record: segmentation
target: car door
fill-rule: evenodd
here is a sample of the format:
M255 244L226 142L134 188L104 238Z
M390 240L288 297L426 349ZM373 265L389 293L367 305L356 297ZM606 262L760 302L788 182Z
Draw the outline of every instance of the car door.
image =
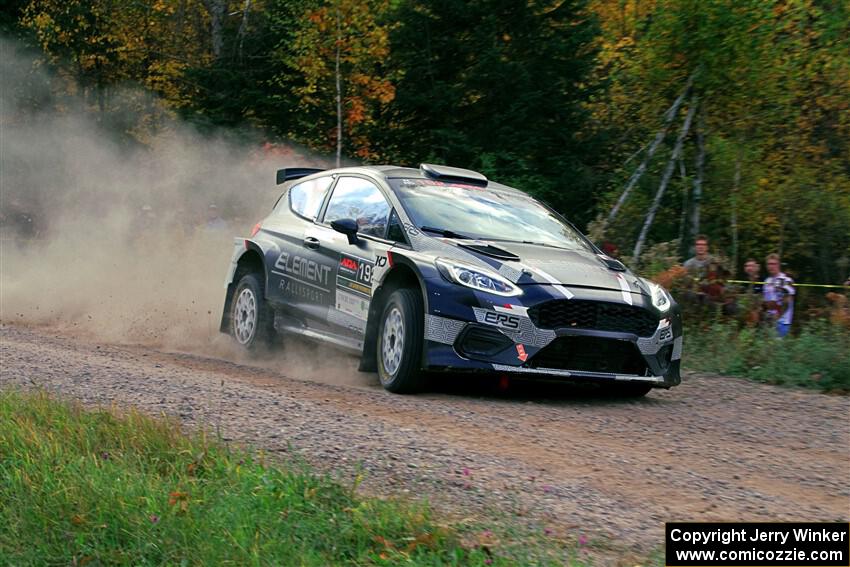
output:
M274 213L262 223L264 232L273 235L279 249L268 252L276 257L266 258L269 267L267 296L270 301L281 307L286 314L298 320L301 325L308 325L311 319L325 320L328 309L333 300L332 276L333 266L327 263L317 248L317 244L308 232L313 226L334 180L334 176L323 176L294 184L277 204Z
M319 250L323 257L323 263L334 264L333 276L334 300L327 314L328 331L360 339L365 331L372 291L372 276L377 255L384 255L393 243L386 236L391 207L385 195L374 181L364 177L347 175L340 176L326 205L322 221L309 230L308 234L320 241ZM355 243L350 243L347 236L332 229L330 222L344 219L352 219L357 222L358 232Z

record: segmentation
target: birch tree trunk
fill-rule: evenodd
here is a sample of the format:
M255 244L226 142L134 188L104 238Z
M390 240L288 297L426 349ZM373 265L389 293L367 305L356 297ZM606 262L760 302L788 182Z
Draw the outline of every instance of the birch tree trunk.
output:
M608 216L606 222L606 226L612 222L634 187L645 172L649 162L664 138L680 107L690 90L693 82L693 75L690 76L684 89L664 115L664 122L662 128L657 133L655 138L652 142L648 149L644 159L633 173L628 182L623 192L618 199Z
M698 104L698 96L692 96L690 103L690 107L684 121L681 129L677 138L669 161L663 175L662 179L635 246L633 253L633 262L639 263L640 254L642 250L647 235L659 207L667 186L672 175L681 152L684 140L689 132L692 120L696 112Z
M741 170L741 157L739 152L736 158L732 189L730 198L731 200L731 213L732 249L732 260L731 271L733 279L736 276L738 263L738 234L737 211L737 194L740 186Z
M243 55L244 41L247 31L249 11L250 11L251 0L244 0L242 19L237 35L237 59L241 64L244 60Z
M704 126L704 111L700 111L697 124L696 138L697 142L696 169L693 185L693 189L691 227L691 243L688 249L690 254L694 254L694 243L697 236L700 232L700 211L702 196L702 185L705 159Z
M341 91L340 61L341 51L341 21L339 5L339 1L336 2L336 21L337 25L336 42L336 55L335 66L337 117L337 138L336 161L336 166L338 169L341 165L342 139L343 130L342 129L342 114Z
M223 46L223 36L222 25L227 5L225 0L202 0L210 17L210 26L212 53L215 60L220 59Z
M679 163L680 176L682 183L682 204L680 216L680 224L678 236L679 242L679 252L681 252L686 228L687 215L689 191L689 187L686 170L683 159L680 156Z

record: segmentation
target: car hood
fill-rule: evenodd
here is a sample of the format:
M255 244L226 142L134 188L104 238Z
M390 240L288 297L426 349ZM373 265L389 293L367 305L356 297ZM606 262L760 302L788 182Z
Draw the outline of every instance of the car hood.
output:
M542 284L572 286L625 291L638 294L646 293L644 286L632 272L613 269L606 264L605 257L589 252L551 247L533 244L495 241L481 241L453 240L454 244L472 253L479 258L491 263L495 260L502 263L508 271L512 268L523 273L516 282L520 285Z

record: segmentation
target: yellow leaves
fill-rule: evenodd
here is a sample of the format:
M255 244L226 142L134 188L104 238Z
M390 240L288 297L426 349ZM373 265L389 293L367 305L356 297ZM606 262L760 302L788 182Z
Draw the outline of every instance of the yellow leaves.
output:
M327 130L325 125L336 122L337 52L339 56L339 81L343 103L343 139L348 150L364 160L374 157L371 147L368 128L374 125L377 111L395 99L396 94L392 76L387 75L383 65L390 52L389 32L395 25L382 23L381 18L390 9L387 0L335 0L308 12L303 19L290 46L293 52L290 60L292 68L303 76L304 84L293 88L301 107L319 110L326 118L312 135L310 141L318 147L332 148L336 142L336 130Z

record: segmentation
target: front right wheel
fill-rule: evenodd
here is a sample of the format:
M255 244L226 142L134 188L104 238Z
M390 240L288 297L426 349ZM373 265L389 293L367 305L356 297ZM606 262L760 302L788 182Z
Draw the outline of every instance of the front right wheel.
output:
M404 394L417 392L423 388L425 380L421 367L423 336L423 303L421 295L418 290L403 288L395 291L389 296L381 315L377 344L377 362L379 378L383 387L390 392Z

